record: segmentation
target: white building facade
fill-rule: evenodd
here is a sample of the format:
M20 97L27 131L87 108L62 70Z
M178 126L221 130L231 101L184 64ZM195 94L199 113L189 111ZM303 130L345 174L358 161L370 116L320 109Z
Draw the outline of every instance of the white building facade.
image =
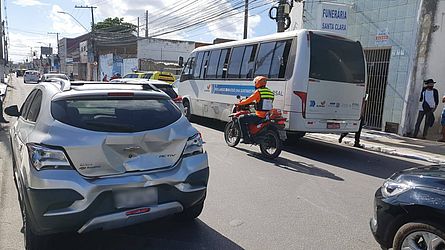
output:
M138 40L137 51L137 58L140 59L150 60L158 62L168 62L173 63L178 62L178 58L182 57L186 60L195 47L195 42L163 39L153 38L146 38Z
M445 2L438 0L339 0L337 1L307 1L296 6L292 11L292 28L320 29L338 33L360 42L364 48L368 66L368 83L367 90L369 97L366 119L368 127L408 135L413 131L418 112L420 95L423 85L423 80L431 78L437 81L436 87L442 96L445 92L445 74L444 39L445 29L444 25L445 7ZM440 126L439 121L443 106L441 102L436 112L436 123L431 130L430 139L438 138Z

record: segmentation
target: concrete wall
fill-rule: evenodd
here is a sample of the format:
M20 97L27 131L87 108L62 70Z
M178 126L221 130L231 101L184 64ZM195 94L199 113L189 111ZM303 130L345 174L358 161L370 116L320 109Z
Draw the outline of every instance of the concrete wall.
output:
M444 55L445 51L444 43L445 39L445 2L436 0L424 0L421 11L419 13L419 23L421 24L419 28L419 33L417 41L417 51L415 60L415 64L413 68L413 76L410 83L409 94L411 97L408 99L414 101L406 106L405 122L406 126L405 133L410 133L413 129L416 121L419 104L418 99L423 86L423 80L433 78L437 83L435 87L439 90L440 103L435 113L436 121L435 125L430 130L428 138L433 139L439 138L440 128L440 118L443 108L441 101L442 97L445 93L445 70L444 72L445 59Z
M193 49L195 49L195 42L181 41L171 40L151 38L144 39L138 40L137 59L149 59L154 61L171 62L177 62L179 57L182 56L186 60Z

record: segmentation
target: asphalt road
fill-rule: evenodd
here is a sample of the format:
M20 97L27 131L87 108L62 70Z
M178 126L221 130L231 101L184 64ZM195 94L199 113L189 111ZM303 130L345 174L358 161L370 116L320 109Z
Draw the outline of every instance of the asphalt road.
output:
M202 132L205 142L205 148L208 152L211 171L207 198L203 213L195 222L181 223L168 219L122 229L83 235L59 235L53 238L51 245L54 249L127 249L135 250L150 249L347 249L379 249L370 232L368 222L372 212L373 194L385 179L395 171L414 166L421 163L335 144L306 139L301 140L298 144L287 147L276 161L268 161L260 157L258 147L242 146L231 148L225 145L222 131L224 124L210 120L199 119L194 125ZM11 160L7 130L10 125L2 125L0 136L0 249L23 249L23 238L21 232L21 219L11 169ZM23 84L22 78L14 79L12 84L15 89L10 89L5 106L22 102L33 86Z

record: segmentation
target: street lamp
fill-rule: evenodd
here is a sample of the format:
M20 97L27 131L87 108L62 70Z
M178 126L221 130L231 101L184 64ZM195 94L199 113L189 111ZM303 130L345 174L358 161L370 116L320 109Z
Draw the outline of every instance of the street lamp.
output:
M74 16L67 12L63 11L58 11L58 13L63 14L64 14L68 15L72 18L81 26L85 29L85 31L89 32L89 30L77 20Z

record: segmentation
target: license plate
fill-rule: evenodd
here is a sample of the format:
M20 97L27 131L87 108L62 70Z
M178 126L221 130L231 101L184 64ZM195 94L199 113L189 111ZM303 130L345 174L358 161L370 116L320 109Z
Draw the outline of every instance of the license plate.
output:
M147 188L132 189L120 190L113 190L115 205L117 209L124 208L131 208L143 206L156 205L158 202L158 194L157 189L153 187Z
M327 129L340 129L340 123L327 123Z

